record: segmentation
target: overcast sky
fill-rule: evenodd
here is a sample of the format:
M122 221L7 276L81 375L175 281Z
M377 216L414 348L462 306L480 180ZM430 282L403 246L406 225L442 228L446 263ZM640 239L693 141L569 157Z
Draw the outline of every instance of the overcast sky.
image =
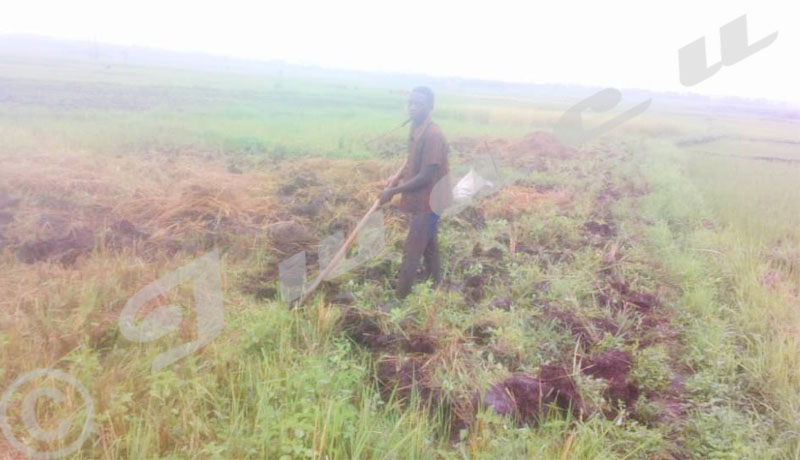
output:
M656 5L648 1L518 2L499 0L477 2L420 0L385 2L374 0L282 1L275 2L152 0L123 1L103 0L29 0L6 3L0 19L0 33L23 33L234 56L259 59L280 59L290 62L340 68L421 73L539 83L557 83L696 92L704 94L758 97L800 103L800 65L796 64L800 49L798 5L796 1L720 1L674 0ZM720 61L719 27L747 13L751 43L777 31L778 39L766 48L688 89L679 82L678 49L705 35L709 63Z

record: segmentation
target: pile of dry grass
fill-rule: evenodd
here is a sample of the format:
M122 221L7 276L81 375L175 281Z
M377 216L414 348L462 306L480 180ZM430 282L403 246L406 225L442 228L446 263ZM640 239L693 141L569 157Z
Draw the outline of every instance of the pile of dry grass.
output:
M381 179L390 176L393 165L375 161L308 159L281 162L246 171L228 168L223 161L211 157L142 155L112 157L72 153L61 155L39 155L6 157L0 161L0 189L21 202L3 230L5 245L23 252L23 259L30 262L51 258L73 263L74 257L65 255L90 250L94 239L114 249L127 248L146 254L184 250L191 252L217 245L245 250L264 244L277 248L283 243L270 230L271 225L288 221L315 235L304 239L304 244L325 237L336 219L343 230L350 229L382 189Z
M459 138L451 142L451 147L462 160L467 162L482 157L491 157L502 166L516 169L531 170L548 170L552 161L570 157L579 153L576 149L562 145L552 133L537 131L528 134L517 140L484 137L474 138Z
M525 135L522 139L509 143L504 150L507 155L535 155L547 157L566 158L576 154L576 150L570 147L565 146L552 134L547 132L537 131Z
M510 221L514 220L521 215L529 214L531 210L543 205L550 203L557 205L562 205L568 203L572 197L566 190L551 190L539 192L535 188L523 185L512 184L505 187L495 194L485 200L482 207L484 208L486 218L493 219L504 219Z
M267 246L284 255L300 249L313 250L314 243L337 231L349 232L373 202L399 164L373 160L343 160L311 158L258 164L251 168L232 168L221 159L209 156L145 154L126 156L89 155L74 153L7 156L0 161L0 188L20 202L1 230L4 245L15 249L26 263L52 258L69 265L97 244L114 250L129 249L146 256L163 253L169 256L178 251L195 252L219 245L243 253L256 247ZM470 156L494 155L506 166L530 166L543 158L567 155L571 152L546 133L533 133L516 142L497 139L479 139L472 142ZM569 198L559 192L541 192L513 184L485 203L488 217L512 219L544 201L563 202ZM385 226L398 229L401 219L389 205L385 213ZM275 226L293 229L288 238Z
M54 158L24 157L4 160L1 170L0 185L22 201L7 232L6 237L18 246L33 242L45 242L64 237L77 229L90 232L98 238L120 231L138 235L152 247L166 247L174 249L184 240L215 241L223 234L258 235L281 207L266 185L271 180L270 173L235 174L228 173L221 162L213 160L199 161L195 158L125 157L103 157L72 154Z

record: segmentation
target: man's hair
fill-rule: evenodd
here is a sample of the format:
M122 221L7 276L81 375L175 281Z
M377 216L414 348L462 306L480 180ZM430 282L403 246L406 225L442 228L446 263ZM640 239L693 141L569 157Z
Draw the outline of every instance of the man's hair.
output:
M412 93L417 93L425 96L427 100L430 107L433 108L434 104L434 95L432 91L429 87L423 86L419 86L412 89Z

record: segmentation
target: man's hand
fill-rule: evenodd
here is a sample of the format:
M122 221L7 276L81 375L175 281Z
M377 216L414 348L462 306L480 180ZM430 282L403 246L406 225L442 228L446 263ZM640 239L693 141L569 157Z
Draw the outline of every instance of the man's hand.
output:
M380 204L381 206L389 202L397 192L395 188L388 188L381 192L379 199L380 199Z

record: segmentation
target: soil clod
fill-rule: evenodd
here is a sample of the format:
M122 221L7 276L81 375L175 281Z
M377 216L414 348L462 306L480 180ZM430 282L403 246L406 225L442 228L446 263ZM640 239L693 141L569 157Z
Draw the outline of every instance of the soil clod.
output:
M73 265L79 256L89 251L94 247L95 239L94 233L90 230L82 227L71 229L66 236L34 241L23 244L18 251L18 255L21 260L26 263L33 263L45 260L54 260L66 266Z
M569 411L576 415L583 412L583 404L576 384L567 371L561 367L546 365L540 368L539 378L529 374L516 374L499 383L494 385L487 391L483 401L486 406L492 408L498 415L511 416L521 422L531 424L536 423L544 414L549 406L554 406L563 411Z
M594 235L604 238L608 238L612 237L616 234L616 230L608 223L602 223L595 221L587 221L583 226L588 232Z
M266 230L272 244L276 250L284 254L289 254L300 249L305 245L311 243L313 239L309 232L302 225L295 221L282 221L267 226Z
M475 343L479 345L486 345L490 342L493 335L493 332L497 326L494 322L488 321L483 321L473 324L469 331L469 335L473 338Z
M306 174L304 175L299 175L289 182L283 185L278 189L278 193L286 196L294 194L298 190L311 186L321 185L315 176Z
M512 299L509 297L503 297L501 298L496 298L491 301L489 305L489 309L500 309L506 311L510 311L512 302Z
M608 386L603 395L613 408L606 415L612 418L617 414L617 407L621 404L630 409L634 407L640 392L638 387L629 377L632 366L632 357L622 350L612 349L590 360L584 362L581 366L582 373L598 378L608 380Z
M415 333L410 336L407 341L404 348L409 352L414 353L431 354L435 352L439 345L438 340L434 336L421 333Z
M556 319L568 329L574 338L586 345L590 346L600 341L606 333L613 335L618 334L619 328L613 321L603 318L583 319L571 312L555 310L547 306L544 312L547 317Z
M658 298L654 295L650 293L644 292L635 292L626 296L625 300L637 306L640 310L645 311L653 310L652 309L659 304Z

